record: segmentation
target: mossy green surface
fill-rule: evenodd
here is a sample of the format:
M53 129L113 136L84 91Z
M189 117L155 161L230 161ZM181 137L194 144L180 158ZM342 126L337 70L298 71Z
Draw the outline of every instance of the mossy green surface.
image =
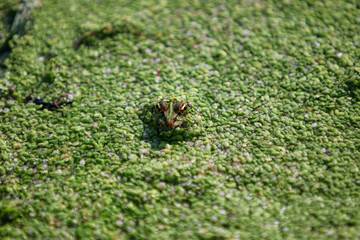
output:
M360 7L358 1L161 1L67 0L63 1L43 0L41 8L34 10L32 26L24 37L12 39L12 53L5 63L6 69L0 81L2 92L0 103L0 239L360 239L360 175L359 171L360 127L359 61L360 55ZM141 119L146 113L143 106L164 95L190 99L202 117L195 134L186 139L174 141L162 137ZM57 111L40 110L40 105L22 103L30 92L46 101L53 101L63 92L69 93L74 102ZM87 37L77 50L73 49L74 41L86 32L102 30L100 34ZM16 94L9 96L6 89L16 86ZM108 34L105 29L116 29L113 34Z

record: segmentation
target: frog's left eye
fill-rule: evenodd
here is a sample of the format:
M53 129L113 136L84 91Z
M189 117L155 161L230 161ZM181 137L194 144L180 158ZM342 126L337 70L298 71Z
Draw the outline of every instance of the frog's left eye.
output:
M181 112L186 111L191 108L190 104L186 103L183 103L180 107L180 111L183 111Z
M175 106L175 110L174 108L175 112L176 112L180 114L182 114L186 113L187 110L191 108L190 104L186 103L180 103L176 105Z

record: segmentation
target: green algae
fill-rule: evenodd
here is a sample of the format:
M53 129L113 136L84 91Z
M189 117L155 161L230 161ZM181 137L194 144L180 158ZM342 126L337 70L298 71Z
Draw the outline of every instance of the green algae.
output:
M122 2L110 0L96 2L84 1L42 1L43 8L34 10L34 23L25 36L13 40L12 53L5 63L7 68L0 82L2 92L0 104L0 237L6 239L60 239L78 238L83 239L250 239L254 238L289 239L309 238L324 239L355 239L360 237L359 182L359 162L360 158L358 64L360 38L359 9L355 1L271 1L264 3L245 1L192 1L140 1ZM200 134L173 141L160 136L156 130L143 122L143 106L164 95L182 98L189 96L201 115ZM73 97L73 103L55 112L44 110L32 103L24 104L21 100L31 93L49 103L65 91ZM74 51L74 41L87 32L100 30L107 26L125 26L132 29L117 29L116 34L87 39ZM9 96L7 89L15 85L17 97Z

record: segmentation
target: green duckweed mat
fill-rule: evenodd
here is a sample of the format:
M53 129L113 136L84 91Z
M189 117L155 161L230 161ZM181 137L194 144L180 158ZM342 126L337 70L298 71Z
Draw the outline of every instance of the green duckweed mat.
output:
M9 43L11 54L5 61L0 80L0 239L360 239L360 175L359 171L360 147L360 92L359 88L360 56L360 7L358 1L325 0L321 1L286 0L281 1L191 1L42 0L34 10L25 35L13 37ZM164 137L142 119L148 113L144 105L156 103L158 97L179 97L191 102L199 123L183 130L181 137ZM51 103L62 94L74 102L51 112L25 100L27 96ZM10 22L4 18L19 8L20 0L1 5L2 37L6 36Z

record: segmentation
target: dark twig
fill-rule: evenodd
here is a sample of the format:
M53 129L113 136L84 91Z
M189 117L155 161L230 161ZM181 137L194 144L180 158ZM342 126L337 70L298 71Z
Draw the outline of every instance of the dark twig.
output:
M52 102L45 102L40 98L33 98L31 97L32 93L30 93L26 98L24 102L27 103L33 103L37 105L41 105L42 106L41 109L42 110L46 109L50 111L55 111L61 108L62 106L72 104L73 101L68 101L64 100L67 98L63 95L62 95L56 99Z

